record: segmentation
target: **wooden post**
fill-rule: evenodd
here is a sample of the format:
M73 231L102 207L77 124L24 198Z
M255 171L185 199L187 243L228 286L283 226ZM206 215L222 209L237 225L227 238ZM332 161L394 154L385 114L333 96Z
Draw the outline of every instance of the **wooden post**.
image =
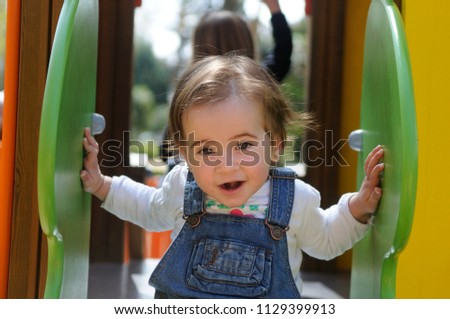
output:
M100 145L104 146L114 144L122 156L111 163L110 167L102 167L103 174L111 175L128 175L129 159L129 141L124 138L130 134L123 134L129 130L132 80L132 62L134 13L135 5L133 1L123 0L114 1L106 0L100 0L98 64L97 85L97 107L96 112L102 114L106 120L106 127L104 132L96 137ZM125 230L125 223L102 209L98 200L93 199L92 204L91 235L91 244L90 251L91 261L108 261L123 262L125 258ZM100 152L100 161L107 156L111 156L105 146Z

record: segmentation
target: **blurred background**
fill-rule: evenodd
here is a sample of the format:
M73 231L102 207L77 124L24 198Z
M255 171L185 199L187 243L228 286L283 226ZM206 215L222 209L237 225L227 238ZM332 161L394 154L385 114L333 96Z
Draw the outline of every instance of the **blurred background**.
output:
M191 41L193 30L203 13L208 11L225 9L234 11L239 13L249 21L259 50L257 54L261 57L266 55L273 45L272 33L270 22L271 15L266 5L259 0L210 0L206 1L180 0L159 1L143 0L135 10L134 25L134 62L132 96L131 133L131 139L141 141L150 160L158 155L158 147L166 123L172 88L177 77L189 62L192 50ZM287 19L293 33L294 50L292 56L292 65L288 76L283 82L283 88L289 96L297 109L303 109L304 102L307 55L307 21L304 13L305 1L280 0L280 6ZM131 145L130 153L142 151Z

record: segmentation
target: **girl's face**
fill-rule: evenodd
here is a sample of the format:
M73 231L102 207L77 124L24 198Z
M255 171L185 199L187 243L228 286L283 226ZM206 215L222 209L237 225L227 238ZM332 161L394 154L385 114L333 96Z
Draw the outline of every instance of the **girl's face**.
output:
M242 205L262 186L267 179L271 162L278 158L280 141L271 141L265 123L262 104L258 101L238 98L230 98L222 102L213 105L205 104L192 106L186 110L182 117L185 139L182 143L180 150L193 174L198 185L204 192L226 206L233 207Z

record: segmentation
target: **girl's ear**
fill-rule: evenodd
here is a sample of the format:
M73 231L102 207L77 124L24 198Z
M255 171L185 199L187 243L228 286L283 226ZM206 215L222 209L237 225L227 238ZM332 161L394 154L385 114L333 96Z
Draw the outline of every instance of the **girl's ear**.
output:
M271 155L270 153L272 163L274 163L274 164L278 162L279 158L282 153L284 145L279 137L277 137L272 141L271 150Z
M187 163L186 159L188 158L187 155L187 151L186 147L178 147L179 153L182 159Z

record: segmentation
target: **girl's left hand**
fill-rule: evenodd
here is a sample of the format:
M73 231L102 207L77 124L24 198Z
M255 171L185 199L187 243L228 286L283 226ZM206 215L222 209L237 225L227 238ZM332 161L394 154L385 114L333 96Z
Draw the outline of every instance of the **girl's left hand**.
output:
M384 168L384 163L380 163L380 161L384 155L383 147L379 145L373 149L367 157L364 168L365 176L360 188L359 192L354 195L350 198L349 205L350 211L354 217L354 218L363 223L367 223L373 213L377 210L382 194L382 190L380 186L380 174Z

